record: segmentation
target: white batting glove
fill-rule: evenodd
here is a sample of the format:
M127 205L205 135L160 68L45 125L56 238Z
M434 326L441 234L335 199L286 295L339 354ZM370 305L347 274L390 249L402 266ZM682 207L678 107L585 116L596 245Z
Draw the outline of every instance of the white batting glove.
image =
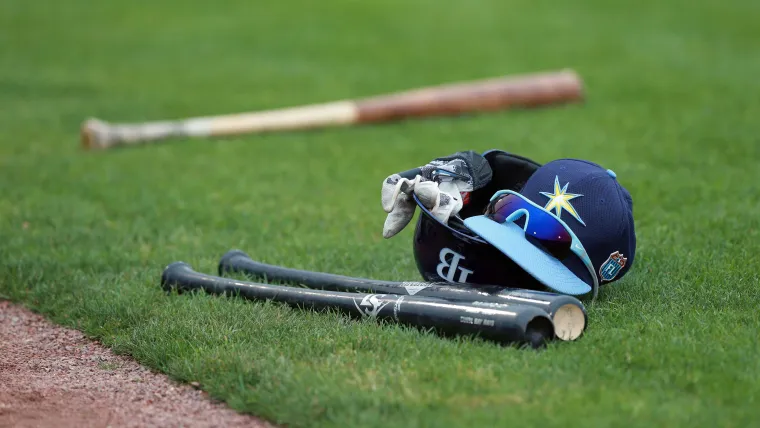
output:
M461 209L463 205L457 186L447 182L440 185L419 175L413 180L406 179L397 174L392 174L383 183L381 198L383 208L388 214L385 221L383 232L383 238L389 238L395 235L405 228L413 217L417 206L412 195L416 194L423 206L429 210L433 216L445 223L453 215L457 214Z
M398 174L392 174L383 181L381 199L383 208L387 214L382 236L389 238L400 232L413 218L416 207L413 195L417 196L422 204L437 219L446 225L451 217L458 214L464 205L463 196L486 185L492 178L492 169L485 158L473 151L462 151L449 156L438 158L419 168L419 172L414 179L407 179Z

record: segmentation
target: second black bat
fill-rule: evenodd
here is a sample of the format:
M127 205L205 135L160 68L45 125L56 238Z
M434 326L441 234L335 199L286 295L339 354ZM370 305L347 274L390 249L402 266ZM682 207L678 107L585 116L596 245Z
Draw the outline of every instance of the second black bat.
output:
M240 273L252 278L295 284L315 289L351 292L392 294L425 297L457 302L464 302L481 307L504 308L510 305L530 306L538 308L547 313L553 322L557 338L567 341L576 340L585 331L587 324L587 313L582 302L571 296L546 292L486 285L457 284L422 282L396 282L344 276L326 273L302 270L267 264L252 260L246 253L240 250L231 250L222 256L219 263L219 274Z

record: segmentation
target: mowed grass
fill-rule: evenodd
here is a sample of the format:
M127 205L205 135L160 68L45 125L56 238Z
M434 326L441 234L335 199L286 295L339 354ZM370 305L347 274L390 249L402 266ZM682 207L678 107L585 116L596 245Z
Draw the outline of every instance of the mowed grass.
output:
M15 300L181 381L198 381L210 395L238 409L290 427L489 426L667 426L746 427L760 420L759 297L760 159L760 52L757 1L712 2L500 1L232 1L36 2L4 0L0 14L0 297ZM431 333L291 309L282 305L200 295L172 296L161 292L158 279L165 265L182 259L201 272L214 273L219 256L236 247L263 261L299 268L394 280L419 278L411 252L412 226L391 240L383 240L379 185L387 175L460 150L504 149L544 162L563 157L587 158L614 170L634 198L638 248L634 269L589 307L590 327L580 342L554 344L539 353L471 339L443 339ZM575 68L586 81L587 103L548 109L352 128L210 140L187 140L106 152L83 152L78 141L79 123L90 115L121 122L245 111L356 97L444 82L566 67Z

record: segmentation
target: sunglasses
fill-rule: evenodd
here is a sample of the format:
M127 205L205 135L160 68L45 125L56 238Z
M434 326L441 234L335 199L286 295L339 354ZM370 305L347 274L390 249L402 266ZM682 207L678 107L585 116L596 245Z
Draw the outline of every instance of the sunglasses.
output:
M579 257L589 271L593 280L593 296L596 297L599 285L597 277L589 256L580 241L567 224L553 214L516 192L508 190L495 192L486 208L485 216L498 223L512 222L523 228L527 240L556 258L562 260L573 254ZM524 218L523 224L518 223Z

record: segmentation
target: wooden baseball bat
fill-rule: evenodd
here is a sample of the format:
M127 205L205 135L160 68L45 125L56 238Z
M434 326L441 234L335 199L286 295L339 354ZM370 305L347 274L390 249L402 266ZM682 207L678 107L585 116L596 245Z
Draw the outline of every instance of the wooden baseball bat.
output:
M94 118L87 119L81 126L81 144L88 149L101 149L180 137L209 137L321 128L393 121L416 117L449 116L469 113L535 107L583 100L583 85L581 79L572 69L518 75L440 85L351 100L346 100L270 110L162 121L154 121L135 123L110 123Z

